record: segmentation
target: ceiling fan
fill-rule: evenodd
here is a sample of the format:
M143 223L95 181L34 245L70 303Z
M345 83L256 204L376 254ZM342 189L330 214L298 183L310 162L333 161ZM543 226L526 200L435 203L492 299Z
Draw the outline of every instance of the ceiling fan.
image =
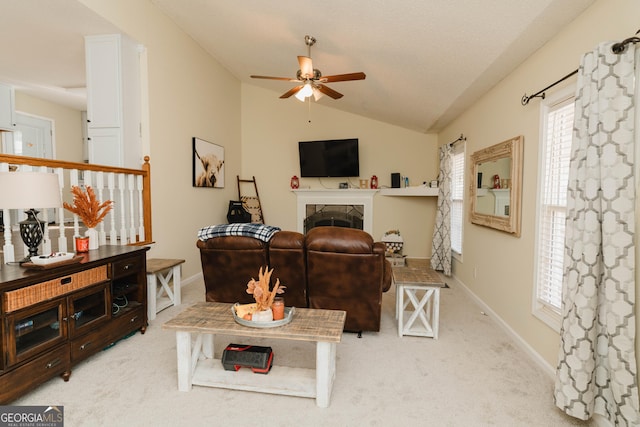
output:
M363 80L367 77L364 72L360 72L327 76L323 76L319 69L313 68L311 56L311 47L317 42L313 36L305 35L305 43L308 48L308 56L297 56L300 68L297 72L295 79L284 77L277 77L254 75L249 76L252 78L278 80L301 83L279 97L284 99L294 95L301 101L313 95L317 102L324 94L336 100L344 95L328 87L323 83L331 83L344 81Z

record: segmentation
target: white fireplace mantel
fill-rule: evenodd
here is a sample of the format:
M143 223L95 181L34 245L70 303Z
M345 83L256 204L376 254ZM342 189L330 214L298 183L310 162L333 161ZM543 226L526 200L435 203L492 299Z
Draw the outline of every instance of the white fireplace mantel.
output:
M373 198L378 190L374 189L298 189L293 191L297 197L297 231L304 234L304 221L306 214L306 206L310 204L339 205L347 204L358 205L362 205L364 209L363 226L364 231L372 235L373 231Z

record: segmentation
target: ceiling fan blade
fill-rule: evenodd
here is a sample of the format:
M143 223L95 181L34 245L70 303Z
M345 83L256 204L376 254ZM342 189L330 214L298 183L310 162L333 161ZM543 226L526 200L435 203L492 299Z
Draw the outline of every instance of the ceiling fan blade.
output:
M304 87L304 85L300 85L291 89L279 97L282 99L285 99L295 94L299 91Z
M306 56L297 56L300 68L301 74L304 77L309 78L313 78L314 74L312 62L311 58Z
M323 76L321 77L320 81L327 83L346 81L360 80L364 80L366 77L365 73L361 72L355 72L357 73L339 74L341 75Z
M324 85L320 84L318 86L317 84L317 89L324 94L334 99L338 99L344 96L340 93Z
M252 78L263 79L279 80L284 81L298 81L298 80L290 78L284 77L278 77L266 76L254 75L249 76Z

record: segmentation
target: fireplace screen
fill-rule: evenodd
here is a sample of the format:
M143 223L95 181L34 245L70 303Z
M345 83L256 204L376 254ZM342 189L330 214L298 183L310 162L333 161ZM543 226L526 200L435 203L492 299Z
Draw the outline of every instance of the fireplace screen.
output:
M359 229L363 229L364 205L342 205L310 204L306 204L306 215L304 221L304 232L306 233L314 227L323 226L335 226Z

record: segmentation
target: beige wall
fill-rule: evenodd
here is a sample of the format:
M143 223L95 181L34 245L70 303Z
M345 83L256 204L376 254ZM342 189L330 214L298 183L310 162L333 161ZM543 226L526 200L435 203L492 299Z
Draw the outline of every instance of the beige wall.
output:
M225 222L228 200L237 199L236 175L256 176L267 221L284 229L296 229L296 204L289 187L290 176L298 173L297 140L358 137L361 145L361 176L368 179L375 173L380 179L380 184L390 186L390 172L400 172L416 183L437 179L436 137L411 131L313 104L309 123L309 107L293 99L280 100L277 86L272 92L241 84L148 2L80 0L147 48L150 150L152 173L153 234L156 243L149 256L186 258L183 275L189 277L200 272L200 261L195 246L195 234L201 226ZM377 195L374 204L374 235L378 239L389 229L400 229L406 240L405 253L418 257L429 257L436 198L396 198ZM195 189L191 187L191 139L194 135L225 147L226 189ZM303 180L302 184L316 188L322 186L318 180ZM339 180L323 180L321 184L336 187Z
M82 137L82 120L81 111L60 105L16 91L15 97L16 111L52 120L54 121L54 142L56 158L77 162L82 162L83 158Z
M581 55L603 41L624 39L634 34L639 29L640 2L633 0L600 0L493 89L439 134L439 143L451 140L461 133L467 136L467 154L518 135L524 135L524 162L522 218L522 235L519 239L491 229L469 224L467 211L464 229L463 262L454 262L454 274L538 354L547 362L550 368L555 366L559 342L558 334L531 314L533 278L534 239L539 137L539 99L532 100L527 106L520 106L520 99L526 92L529 96L577 68ZM548 96L564 85L547 91Z
M236 195L235 177L240 171L241 154L240 145L240 83L214 60L197 44L147 1L111 0L80 0L86 5L120 28L131 37L146 47L148 78L146 86L149 96L148 115L142 129L149 129L149 149L142 155L149 155L151 160L153 225L153 237L156 242L148 256L154 257L187 259L183 269L183 276L188 278L201 272L199 256L195 245L197 230L203 226L226 221L227 202ZM197 137L224 146L225 150L226 185L224 189L192 188L192 137Z
M379 178L379 186L391 187L390 174L395 171L410 177L410 185L437 179L438 165L437 140L435 135L427 135L347 113L328 107L340 100L323 99L321 103L304 104L293 98L285 100L279 99L280 93L288 88L274 83L274 91L266 90L249 85L242 85L242 178L256 177L261 200L267 222L287 230L296 230L296 198L290 187L290 178L294 175L300 175L298 151L298 141L305 140L359 138L360 176L368 180L373 174ZM388 197L377 194L374 198L373 233L375 239L379 241L386 230L399 229L405 241L403 253L415 257L430 257L436 197ZM335 178L327 179L305 178L300 180L301 188L338 188L338 184L348 180ZM351 178L350 183L355 186L359 185L358 178Z
M298 140L357 137L361 140L361 175L367 178L376 173L382 185L389 185L389 174L396 171L409 176L413 183L435 179L437 174L436 136L421 134L313 104L311 110L294 100L279 100L282 87L275 87L273 92L241 84L146 1L108 0L80 0L85 4L115 24L147 47L148 71L150 149L152 172L154 237L157 242L152 251L153 256L186 258L183 276L189 277L201 271L195 244L195 233L201 226L224 221L228 200L236 198L235 175L256 176L268 222L286 229L295 229L295 197L289 190L289 178L298 172L296 144ZM525 136L522 236L518 238L464 221L464 261L454 263L454 274L475 294L550 367L555 364L558 334L531 315L531 311L539 122L538 99L525 107L519 106L523 93L531 94L577 68L580 56L601 41L625 39L637 30L640 2L633 0L600 0L437 136L438 144L454 141L462 132L467 138L467 154L518 135ZM388 229L399 228L406 240L405 252L412 256L428 257L435 209L435 198L401 198L376 195L375 200L374 237L378 238ZM197 189L191 188L191 139L193 135L223 145L226 151L226 186L224 190ZM336 187L339 180L303 180L302 185Z

